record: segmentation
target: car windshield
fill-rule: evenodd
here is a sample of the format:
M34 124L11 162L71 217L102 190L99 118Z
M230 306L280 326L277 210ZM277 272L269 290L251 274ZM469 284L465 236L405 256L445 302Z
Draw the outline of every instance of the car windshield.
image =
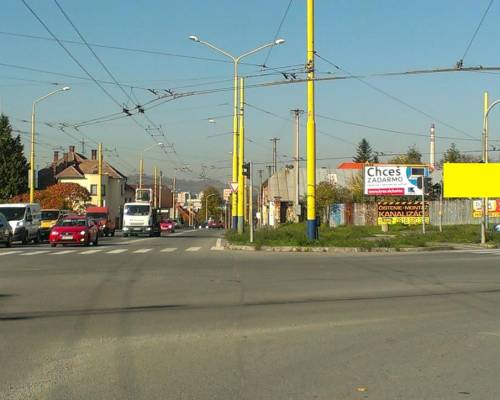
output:
M42 211L41 214L41 220L45 221L46 220L57 220L59 217L59 211L55 210L50 210L52 211Z
M15 221L23 219L25 214L25 207L2 207L1 209L0 207L0 212L5 216L8 221Z
M149 215L150 211L150 206L148 205L127 205L124 210L124 214L126 215L137 216L145 216Z
M105 219L107 218L107 214L105 213L86 213L87 217L94 219Z
M60 220L59 220L57 224L55 225L60 226L86 226L86 219L82 218L83 219L78 219L74 218L68 219L64 218Z

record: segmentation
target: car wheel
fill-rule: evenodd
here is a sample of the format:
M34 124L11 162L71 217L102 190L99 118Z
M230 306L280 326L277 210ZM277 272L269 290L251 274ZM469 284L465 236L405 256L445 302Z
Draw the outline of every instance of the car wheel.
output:
M96 236L95 241L93 243L94 246L98 246L98 236Z
M123 236L124 237L128 237L129 235L124 233Z
M29 232L25 232L22 239L22 243L23 245L27 245L29 240L28 233Z
M9 234L7 238L7 240L5 244L6 247L9 248L12 246L12 235Z
M40 242L40 234L38 231L34 239L34 243L36 244L39 244Z
M115 231L114 230L112 231L110 236L113 237L115 236Z
M50 246L52 247L56 247L56 243L51 243Z
M84 244L85 247L88 247L90 244L90 238L88 235L85 239Z

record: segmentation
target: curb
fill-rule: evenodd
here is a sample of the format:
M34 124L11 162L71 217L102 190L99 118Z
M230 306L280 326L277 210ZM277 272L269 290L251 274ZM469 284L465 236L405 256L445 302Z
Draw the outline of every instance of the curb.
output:
M459 248L452 246L413 247L401 248L374 248L352 247L312 247L290 246L262 246L259 250L255 246L247 245L234 245L226 244L226 248L229 250L244 251L255 251L278 252L303 252L326 253L344 254L363 253L395 253L426 252L448 250L459 250Z

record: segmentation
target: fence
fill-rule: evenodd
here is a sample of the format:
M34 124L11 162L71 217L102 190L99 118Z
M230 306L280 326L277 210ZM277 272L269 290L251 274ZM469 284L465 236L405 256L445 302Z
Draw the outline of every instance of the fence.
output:
M377 221L377 203L373 202L369 203L358 203L342 205L336 205L336 210L342 210L345 214L339 218L338 211L335 217L337 224L370 225L376 225ZM473 218L472 213L472 199L457 199L455 200L444 200L442 207L442 225L449 225L472 224L480 224L481 218ZM430 221L431 225L439 225L439 201L430 201L429 205ZM489 218L490 223L500 223L500 218Z

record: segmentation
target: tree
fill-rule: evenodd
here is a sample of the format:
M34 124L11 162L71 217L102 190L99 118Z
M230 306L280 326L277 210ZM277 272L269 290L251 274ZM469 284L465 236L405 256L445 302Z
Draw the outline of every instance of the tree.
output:
M440 163L441 164L446 163L444 162L455 163L476 162L480 162L480 158L473 155L463 153L456 147L455 143L451 143L450 147L446 150Z
M422 164L422 154L416 147L416 145L411 145L408 149L406 153L398 156L390 160L389 163L394 164Z
M77 212L83 212L87 203L91 198L90 194L87 189L75 183L58 183L40 191L35 191L35 201L40 204L41 208L56 209L65 209ZM10 199L10 202L14 203L19 202L29 202L29 193L24 193L24 194L16 196Z
M352 197L349 189L339 185L333 184L329 182L323 181L318 184L316 190L316 204L318 211L322 218L325 223L329 221L330 208L332 204L343 203L350 201L351 197Z
M8 117L2 114L0 117L0 200L5 200L11 197L27 191L28 187L28 164L23 152L23 146L21 142L20 135L13 137L12 130Z
M370 163L374 163L378 162L378 156L374 153L372 148L367 140L364 137L359 143L356 150L356 154L352 161L359 163L364 163L368 162Z
M361 171L354 175L349 179L348 184L348 189L350 193L351 197L351 201L355 203L361 203L365 201L364 192L364 180L363 171Z
M208 186L203 190L203 194L201 198L201 208L199 214L200 220L205 220L205 216L208 214L208 219L209 218L213 218L218 220L222 220L222 212L221 205L223 204L223 200L220 192L216 188L212 186ZM207 204L208 206L208 213L207 212Z

